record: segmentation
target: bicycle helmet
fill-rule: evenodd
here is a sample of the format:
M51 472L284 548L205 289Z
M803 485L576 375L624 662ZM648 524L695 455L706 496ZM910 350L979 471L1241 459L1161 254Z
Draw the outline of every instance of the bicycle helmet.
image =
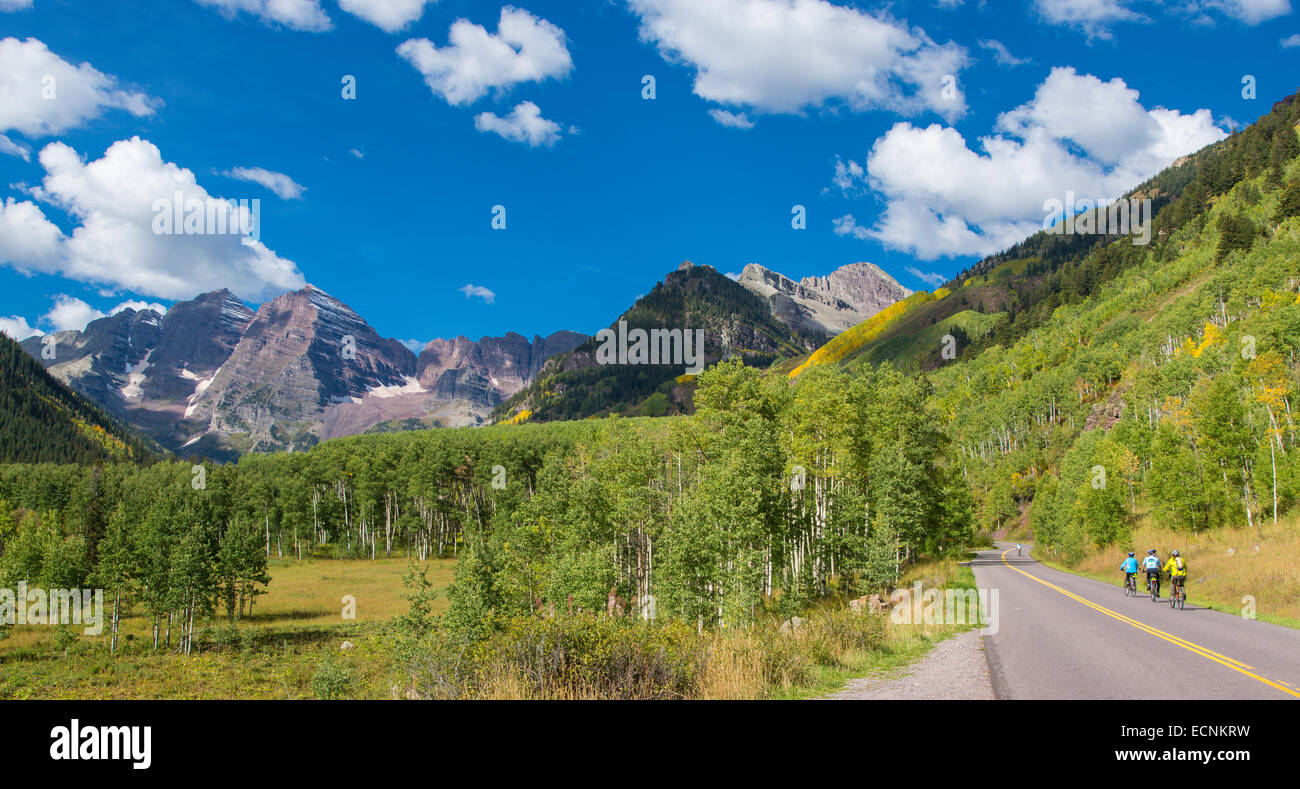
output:
M1135 552L1131 551L1129 551L1128 554L1129 557L1133 557L1135 556Z
M1171 554L1172 556L1176 557L1180 555L1179 551L1177 550L1173 550Z
M1148 555L1153 555L1157 554L1157 550L1153 548L1148 550Z

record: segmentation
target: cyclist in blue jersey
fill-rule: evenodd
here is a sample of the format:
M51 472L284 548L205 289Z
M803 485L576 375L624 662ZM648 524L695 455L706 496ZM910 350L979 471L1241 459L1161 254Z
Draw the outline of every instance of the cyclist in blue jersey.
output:
M1139 567L1133 551L1129 551L1127 557L1121 565L1121 569L1125 574L1125 587L1127 588L1131 579L1138 571Z

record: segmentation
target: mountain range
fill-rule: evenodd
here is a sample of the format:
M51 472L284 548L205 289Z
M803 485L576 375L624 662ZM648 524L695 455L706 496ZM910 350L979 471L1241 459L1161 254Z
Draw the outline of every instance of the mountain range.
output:
M478 425L519 412L507 404L532 404L546 390L556 402L530 409L543 418L629 411L663 388L651 409L666 413L690 410L689 387L667 386L682 370L604 369L594 364L592 337L566 330L530 340L514 331L501 337L434 339L417 354L395 339L381 337L359 314L331 295L311 285L251 308L227 289L173 304L167 311L125 309L77 329L25 339L20 345L58 380L173 453L231 459L245 452L300 451L329 438L361 433ZM685 264L619 317L637 326L705 329L709 362L735 353L762 364L804 352L910 293L875 265L859 263L797 282L756 264L749 264L735 281L708 267ZM622 381L617 385L594 385L605 377Z
M228 458L247 451L301 450L327 438L375 430L482 424L493 407L522 387L549 355L571 349L587 336L566 331L530 340L515 334L473 342L464 337L430 342L418 356L395 339L382 338L352 308L310 284L251 309L226 289L175 304L165 312L127 309L90 323L85 329L26 339L21 346L61 381L174 452Z
M781 359L808 353L848 327L870 317L911 292L873 264L857 263L845 266L824 277L810 277L798 282L756 264L748 264L734 280L709 266L684 262L609 325L612 333L674 329L703 331L704 364L735 356L755 366L768 366ZM549 360L532 383L498 407L495 416L499 419L546 421L583 418L608 414L657 416L691 412L694 387L692 372L677 359L665 364L610 364L600 362L600 341L595 338Z

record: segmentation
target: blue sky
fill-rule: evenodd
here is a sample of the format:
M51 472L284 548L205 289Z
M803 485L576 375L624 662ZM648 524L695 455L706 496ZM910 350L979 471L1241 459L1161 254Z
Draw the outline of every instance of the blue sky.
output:
M910 289L926 288L1042 225L1042 202L1066 193L1109 198L1295 92L1300 28L1288 0L1205 0L1189 3L1107 0L933 0L915 3L831 3L824 0L522 0L517 3L402 0L0 0L0 328L12 334L76 327L124 303L163 305L224 285L254 305L308 281L350 304L383 335L421 342L440 337L597 330L686 258L731 273L754 261L798 279L857 261L876 262ZM154 200L172 198L175 183L189 196L261 201L256 245L230 237L159 235L152 226ZM806 209L806 230L791 227L796 204ZM494 205L505 207L505 230L492 228ZM643 99L645 75L654 76L654 100ZM348 75L355 78L355 99L343 98ZM1257 98L1242 96L1248 74Z

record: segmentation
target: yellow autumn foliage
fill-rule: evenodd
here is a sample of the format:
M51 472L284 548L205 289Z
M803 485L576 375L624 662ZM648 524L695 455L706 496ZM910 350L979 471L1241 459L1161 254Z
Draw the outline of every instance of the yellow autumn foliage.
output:
M1206 322L1205 328L1202 342L1192 350L1192 355L1198 359L1205 350L1213 346L1221 344L1224 340L1222 330L1215 324L1211 322Z
M502 422L503 424L514 425L521 424L527 421L532 416L532 411L528 409L524 409Z
M940 288L932 294L920 291L887 307L871 317L836 336L814 352L802 363L789 373L790 380L798 377L804 370L817 365L838 362L878 337L895 322L920 305L946 297L950 291L946 288Z

